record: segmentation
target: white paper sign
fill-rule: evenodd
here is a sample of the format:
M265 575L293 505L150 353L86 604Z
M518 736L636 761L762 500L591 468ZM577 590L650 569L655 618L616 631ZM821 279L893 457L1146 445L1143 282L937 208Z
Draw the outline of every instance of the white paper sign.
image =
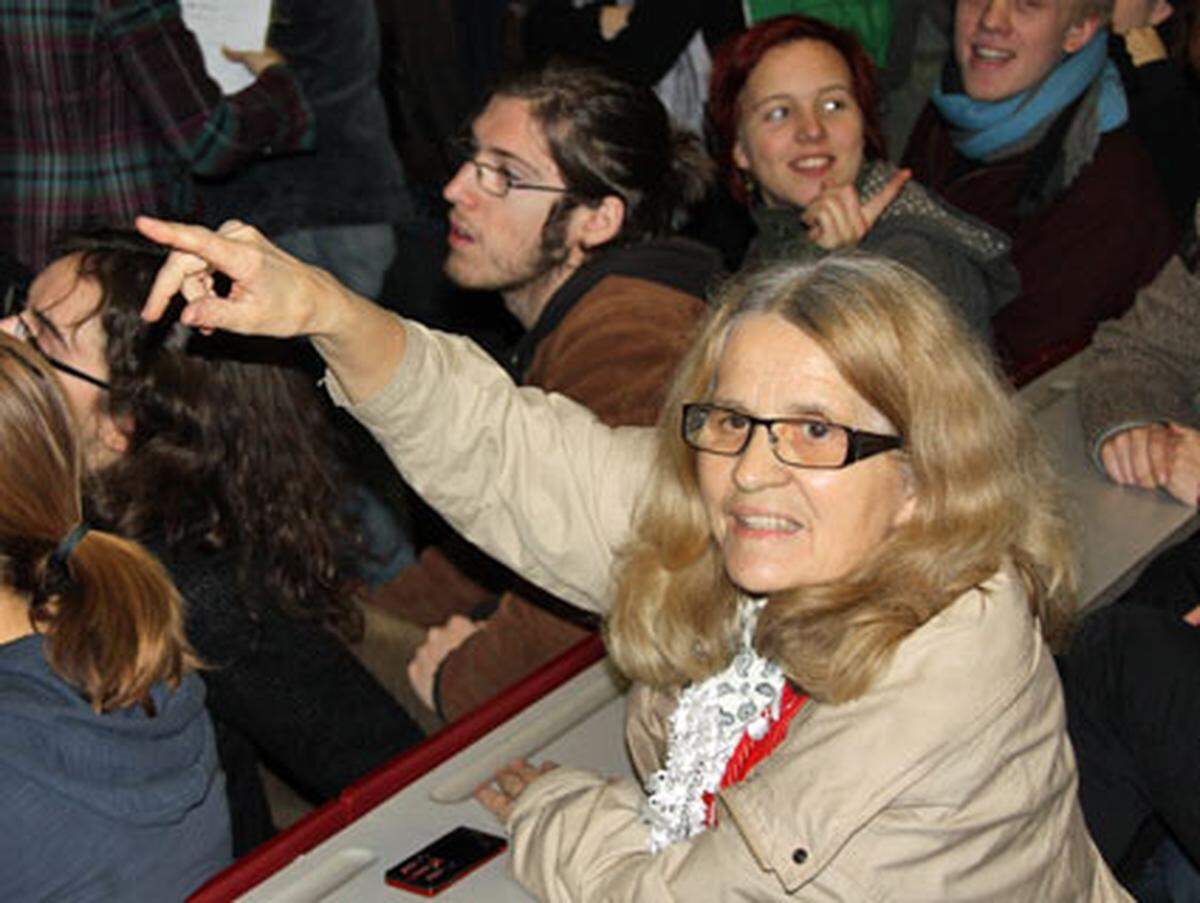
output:
M179 0L184 22L195 35L200 46L208 73L222 88L225 94L233 94L250 85L256 77L242 64L229 61L220 53L223 45L235 50L258 50L265 46L270 13L271 0Z

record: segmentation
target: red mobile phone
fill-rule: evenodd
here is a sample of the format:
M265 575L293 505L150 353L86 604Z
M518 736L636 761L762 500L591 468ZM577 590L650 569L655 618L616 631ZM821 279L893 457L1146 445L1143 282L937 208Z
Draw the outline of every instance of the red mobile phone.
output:
M385 875L385 881L390 885L425 896L434 896L480 866L504 851L508 845L505 838L461 825L390 868Z

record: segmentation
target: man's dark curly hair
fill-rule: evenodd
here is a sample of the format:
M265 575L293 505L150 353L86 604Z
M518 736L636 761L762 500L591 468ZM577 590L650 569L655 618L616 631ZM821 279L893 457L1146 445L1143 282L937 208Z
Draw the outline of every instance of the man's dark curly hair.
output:
M132 232L105 230L76 235L60 245L62 254L78 254L78 276L94 281L102 292L96 310L104 329L111 390L106 395L107 412L128 436L128 449L116 460L88 478L89 516L127 536L142 540L165 539L166 550L201 547L222 550L237 562L242 602L253 611L272 597L288 615L327 623L349 639L361 634L361 617L355 603L358 588L346 580L341 563L359 541L343 507L346 485L327 408L299 364L300 349L284 342L215 333L207 337L178 323L181 299L155 324L142 320L140 312L166 251Z

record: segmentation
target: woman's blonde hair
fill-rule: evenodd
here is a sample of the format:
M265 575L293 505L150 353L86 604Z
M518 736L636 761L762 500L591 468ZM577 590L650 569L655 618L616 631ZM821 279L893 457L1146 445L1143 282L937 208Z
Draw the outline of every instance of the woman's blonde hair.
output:
M681 440L681 404L710 397L724 342L736 318L753 313L778 314L819 344L851 387L892 423L906 444L899 452L916 499L912 518L894 529L871 559L837 583L796 589L774 597L759 618L754 644L814 698L837 703L863 694L899 642L969 589L980 586L1007 564L1016 571L1047 639L1056 644L1068 628L1075 584L1072 550L1055 476L1026 414L1018 406L987 352L929 283L897 263L863 255L832 256L814 265L781 264L734 278L722 291L719 305L678 372L659 423L655 480L621 564L616 602L607 626L610 651L619 667L633 678L658 686L701 679L724 668L732 656L738 591L727 578L703 508L695 472L696 453Z
M81 522L81 455L72 414L53 373L37 353L6 335L0 335L0 581L29 601L30 624L45 636L47 658L55 672L78 689L98 713L139 704L152 713L151 688L160 681L174 687L197 661L184 636L181 599L161 565L139 545L98 530L87 531L72 549L62 545Z

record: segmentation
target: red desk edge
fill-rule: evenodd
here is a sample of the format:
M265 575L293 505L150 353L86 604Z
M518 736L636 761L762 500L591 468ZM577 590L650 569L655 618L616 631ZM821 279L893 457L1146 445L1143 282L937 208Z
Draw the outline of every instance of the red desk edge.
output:
M452 723L344 790L338 797L317 808L288 829L252 851L209 880L188 898L189 903L222 903L244 894L413 782L605 656L602 636L593 634L472 713Z

